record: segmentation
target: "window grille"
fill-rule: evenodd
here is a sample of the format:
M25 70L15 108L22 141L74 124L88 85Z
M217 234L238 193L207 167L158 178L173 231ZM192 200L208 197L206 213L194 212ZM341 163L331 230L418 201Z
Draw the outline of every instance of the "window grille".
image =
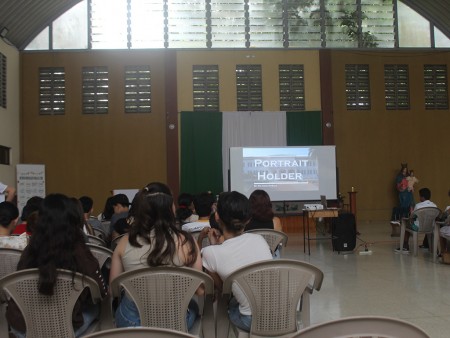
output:
M447 69L447 65L427 64L424 67L424 76L425 98L425 109L448 109L448 90Z
M65 69L62 67L41 67L39 70L39 107L40 105L39 114L42 115L65 115L65 97L66 93L65 82Z
M146 65L140 66L125 66L125 113L151 113L151 79L150 66Z
M409 77L409 72L408 65L389 64L384 66L385 84L385 90L386 110L406 110L410 109Z
M283 48L283 13L281 3L277 1L269 2L265 0L248 0L249 8L249 22L251 25L249 32L250 47Z
M0 106L6 109L7 105L7 99L6 101L7 91L7 59L5 55L1 53L0 54Z
M248 0L210 0L211 8L211 33L212 47L219 48L242 48L246 47L246 28L248 25Z
M10 150L11 148L4 146L0 146L0 164L5 165L10 165Z
M368 64L346 64L345 67L346 89L346 104L348 110L371 110L370 91L369 66Z
M361 0L361 7L362 17L361 22L362 30L361 43L360 47L371 47L367 45L372 35L374 42L372 43L376 43L376 47L383 48L393 48L395 45L395 27L393 18L395 17L394 6L394 0Z
M219 111L219 70L218 65L193 65L193 101L194 111Z
M305 100L304 77L304 66L300 64L283 64L279 65L279 69L280 111L294 111L305 110Z
M82 74L82 92L83 114L104 114L108 113L108 97L109 81L108 68L104 66L98 67L83 67Z
M251 65L246 64L242 65L236 65L237 105L238 111L263 111L262 100L262 72L261 65Z

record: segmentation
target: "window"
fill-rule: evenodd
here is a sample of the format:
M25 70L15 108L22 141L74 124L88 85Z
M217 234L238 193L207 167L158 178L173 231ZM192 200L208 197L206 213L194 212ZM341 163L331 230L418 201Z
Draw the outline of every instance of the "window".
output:
M371 110L370 93L369 64L346 64L345 67L346 89L346 98L347 100L346 104L348 110Z
M279 65L279 79L280 101L280 110L285 111L294 111L305 110L304 75L304 66L299 64L293 64L291 65L287 64L285 65Z
M7 165L11 164L10 163L10 150L11 148L4 146L0 146L0 164Z
M236 65L237 105L238 111L263 111L262 102L262 72L261 65L250 65L247 64L243 65Z
M399 65L392 64L384 66L385 80L385 90L386 110L406 110L410 109L409 79L409 72L408 65Z
M125 66L125 113L151 113L151 81L150 66L146 65L141 66Z
M218 65L193 65L193 105L194 111L219 111L219 70Z
M40 115L65 115L65 71L63 67L48 67L50 68L41 67L39 70L39 101L40 109L39 111Z
M103 66L104 67L83 67L82 74L82 92L83 114L104 114L108 113L108 91L109 85L108 72L108 68Z
M425 98L425 109L448 109L448 90L447 69L447 65L424 65L424 76Z
M7 100L6 101L7 89L6 91L7 84L7 71L6 60L7 60L6 56L1 53L0 54L0 106L6 109L7 105L6 106Z

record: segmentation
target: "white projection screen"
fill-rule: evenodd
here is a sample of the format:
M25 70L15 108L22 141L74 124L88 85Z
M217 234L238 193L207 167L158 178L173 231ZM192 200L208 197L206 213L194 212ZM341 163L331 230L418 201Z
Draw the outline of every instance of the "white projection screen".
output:
M294 147L230 147L230 189L238 191L248 196L256 189L266 190L272 201L303 201L320 200L320 195L325 195L328 200L337 199L337 186L335 146L299 146Z

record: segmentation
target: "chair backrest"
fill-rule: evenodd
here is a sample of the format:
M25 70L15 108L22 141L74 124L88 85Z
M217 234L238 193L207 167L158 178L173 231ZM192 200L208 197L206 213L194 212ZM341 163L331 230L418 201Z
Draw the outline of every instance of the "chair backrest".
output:
M425 207L427 208L422 208L418 209L413 212L413 217L416 216L419 222L419 232L426 233L432 233L434 229L436 219L439 215L441 212L439 208L433 207Z
M103 331L83 336L86 338L145 338L160 338L181 337L191 338L196 337L190 334L179 331L168 329L159 328L139 327L131 327L129 328L120 328Z
M98 260L100 268L102 268L105 264L107 267L111 264L111 260L113 252L109 249L105 247L92 243L86 243L87 246L90 250L96 259Z
M308 295L314 290L320 290L323 279L323 272L312 264L294 260L281 259L264 261L248 265L236 271L225 280L223 286L223 295L222 300L232 293L232 284L236 283L245 294L250 304L252 313L251 336L281 336L298 331L297 314L297 306L303 294ZM309 311L309 306L301 311Z
M373 316L360 316L354 317L344 318L323 323L309 327L300 331L290 338L332 338L336 337L345 338L371 337L404 338L430 338L430 336L421 329L411 323L401 320L393 318Z
M128 271L121 274L111 282L111 291L113 297L120 297L122 287L126 292L134 301L139 311L141 322L141 326L152 327L166 328L184 332L187 332L186 315L189 303L194 295L199 286L203 284L205 288L205 305L204 316L208 316L208 321L213 315L212 301L214 289L212 277L200 271L184 267L151 267ZM215 331L214 326L211 331ZM209 323L213 323L212 319Z
M95 236L99 238L100 238L106 242L107 237L105 232L101 229L94 227L92 227L94 233L94 237Z
M255 229L253 230L249 230L245 232L248 233L253 233L258 234L264 237L270 248L273 254L278 247L280 245L284 248L287 244L288 239L288 235L283 232L271 229Z
M106 242L102 239L96 236L90 235L86 235L89 243L91 243L99 245L106 247Z
M57 280L54 290L54 294L51 296L44 295L38 292L39 276L39 269L27 269L12 273L0 280L0 288L4 290L6 294L12 298L19 308L24 318L27 329L26 334L28 338L65 337L74 337L74 331L72 323L72 314L75 304L81 293L85 288L89 288L93 301L101 299L100 291L97 282L90 277L64 270L58 270Z
M17 266L21 256L23 250L8 248L0 248L0 279L9 274L17 271ZM4 294L2 290L0 290L0 304L6 301Z

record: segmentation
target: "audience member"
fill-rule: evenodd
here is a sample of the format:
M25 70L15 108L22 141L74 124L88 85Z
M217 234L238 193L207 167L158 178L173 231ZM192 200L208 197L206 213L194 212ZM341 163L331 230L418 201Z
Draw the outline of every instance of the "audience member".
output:
M181 227L185 223L194 222L198 220L198 216L195 209L193 201L194 199L193 195L188 193L181 193L178 198L177 203L178 201L178 207L176 211L176 218Z
M110 229L108 235L111 235L114 229L114 225L119 219L126 218L128 217L129 209L130 204L127 195L123 194L116 194L118 195L114 195L111 202L113 207L114 213L111 217L110 224Z
M79 198L83 211L84 217L84 221L89 224L92 228L99 229L105 232L106 235L107 231L104 230L110 230L108 229L110 228L106 229L102 226L101 220L100 222L96 217L92 216L93 210L94 212L93 204L93 200L91 197L87 196L83 196Z
M12 234L21 234L26 232L30 236L32 232L29 219L32 214L34 218L35 217L40 208L43 198L38 196L32 196L26 203L22 210L21 218L22 222L16 226Z
M36 226L30 239L29 245L25 248L18 265L18 270L33 268L39 268L40 279L39 288L35 291L50 297L53 293L57 278L56 269L65 269L81 273L96 280L100 288L102 296L106 296L106 288L102 279L98 262L86 245L84 241L82 230L82 215L74 203L67 196L60 194L50 194L43 201ZM72 316L72 320L76 337L81 336L99 313L100 304L92 304L90 294L86 289L77 301ZM6 316L13 333L18 337L25 337L26 331L25 322L17 305L10 299Z
M427 188L423 188L419 190L419 196L420 202L415 205L414 211L427 207L437 207L436 204L430 201L431 195L431 191ZM400 253L409 254L409 241L410 233L405 230L405 235L404 239L403 248L397 248L394 252ZM406 222L406 227L407 227L415 231L419 230L420 224L419 226L419 221L417 217L411 218L402 221Z
M7 185L1 182L0 183L0 194L5 194L6 196L5 200L3 201L8 201L10 202L14 200L16 192L16 190L15 188L11 186L7 186Z
M250 212L249 199L240 193L234 191L223 193L219 196L216 215L217 220L223 232L223 243L218 239L220 232L214 228L209 231L210 246L206 247L202 250L203 262L204 267L214 280L215 287L221 292L222 290L223 281L236 270L246 265L264 260L273 259L269 246L262 236L255 234L247 233L243 233L246 224L250 218ZM249 331L251 324L251 311L249 303L244 294L237 285L233 285L232 290L234 297L229 304L229 317L231 322L238 327L243 330Z
M186 266L202 271L202 266L200 253L192 236L188 233L179 229L176 224L173 199L170 189L163 183L155 182L149 184L138 193L132 207L132 215L134 219L129 232L119 242L114 252L112 259L110 278L111 281L123 272L145 267L172 266ZM117 327L140 326L139 313L136 306L129 296L125 293L116 311L115 316ZM199 312L197 304L193 299L190 303L186 318L188 329L191 328ZM199 294L204 290L199 288Z
M193 222L186 223L182 225L182 230L190 232L200 231L205 227L209 228L211 227L209 222L210 216L212 212L212 207L215 201L214 197L211 193L205 192L199 194L195 196L193 201L196 212L198 216L198 220Z
M106 199L105 204L103 211L99 217L102 222L108 222L110 221L113 214L114 214L114 210L113 203L114 196L111 196Z
M16 206L10 202L5 201L0 203L0 248L12 248L22 250L27 246L28 236L27 238L26 232L19 236L10 236L15 227L17 223L19 216L19 212Z
M440 232L440 238L441 254L444 252L448 252L447 242L447 238L449 238L450 240L450 205L446 207L446 208L441 216L442 221L444 222L444 226L441 227ZM450 197L450 189L448 192L448 196Z
M245 231L249 230L260 229L273 229L278 231L282 231L281 221L278 217L274 216L272 205L270 198L266 191L262 190L256 190L252 192L249 198L250 206L251 218L245 227Z

